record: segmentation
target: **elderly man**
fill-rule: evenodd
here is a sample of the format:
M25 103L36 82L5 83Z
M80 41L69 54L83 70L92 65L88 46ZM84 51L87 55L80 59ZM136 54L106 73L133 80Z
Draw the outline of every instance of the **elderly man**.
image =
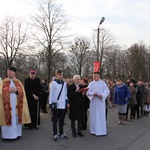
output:
M80 84L79 86L80 80L80 75L76 75L73 77L73 81L74 83L68 86L68 94L69 102L70 106L69 117L71 121L72 136L74 137L78 137L76 136L78 135L82 137L84 136L81 131L82 127L82 122L83 112L84 110L82 93L80 92L81 86ZM78 122L78 126L76 130L75 126L75 123L76 119Z
M22 124L31 122L29 113L28 106L24 89L22 84L17 78L16 80L15 74L17 69L13 67L10 67L7 71L8 78L4 79L1 83L0 81L0 123L1 127L2 135L3 140L16 139L20 138L22 135Z
M105 82L100 79L100 73L98 72L94 72L93 75L93 81L91 82L90 83L88 87L90 89L87 91L87 95L90 100L90 133L95 135L97 136L106 135L106 115L105 110L106 112L105 106L106 108L105 103L106 99L109 94L109 90Z
M25 127L28 127L30 129L38 129L38 125L40 124L39 118L40 120L39 113L39 108L38 106L39 96L41 88L40 79L36 77L36 71L34 70L30 70L29 74L29 78L25 79L24 86L25 86L25 90L26 94L29 107L30 114L31 118L31 122L30 124L26 124Z

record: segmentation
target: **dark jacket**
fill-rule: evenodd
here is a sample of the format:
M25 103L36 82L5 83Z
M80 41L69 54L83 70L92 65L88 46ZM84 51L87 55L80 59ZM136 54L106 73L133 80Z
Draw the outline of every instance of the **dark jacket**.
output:
M136 88L134 87L129 86L130 94L130 98L128 104L133 105L137 104L136 95Z
M39 97L40 95L41 86L40 83L40 79L36 77L33 81L31 78L29 78L25 79L24 85L27 98L28 103L29 105L33 105L37 103L37 101L35 101L34 97L33 99L33 94L34 94Z
M136 96L137 100L137 104L141 107L145 106L144 105L144 100L145 88L143 84L139 84L138 86L137 84L137 92Z
M46 83L41 83L41 90L40 95L48 95L48 91L47 93L48 89L48 84Z
M76 86L74 83L68 86L68 97L70 106L69 117L71 120L77 120L78 117L82 117L83 113L83 103L82 94L80 92L76 92ZM80 87L81 89L81 86Z

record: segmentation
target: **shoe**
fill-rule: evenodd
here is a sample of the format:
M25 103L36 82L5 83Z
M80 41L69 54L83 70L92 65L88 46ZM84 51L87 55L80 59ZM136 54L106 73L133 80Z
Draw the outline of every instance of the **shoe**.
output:
M82 137L84 137L84 136L81 131L76 134Z
M33 126L33 130L34 129L38 130L38 127L37 126Z
M68 138L64 132L63 134L59 136L61 139L68 139Z
M77 134L76 133L72 133L73 138L74 137L77 137Z
M53 135L53 140L56 141L57 141L58 138L57 135Z
M123 123L120 121L117 123L120 125Z

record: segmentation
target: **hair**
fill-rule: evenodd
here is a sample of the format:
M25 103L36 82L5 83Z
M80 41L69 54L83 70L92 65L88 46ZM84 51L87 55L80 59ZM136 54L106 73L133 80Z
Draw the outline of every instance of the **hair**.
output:
M96 72L92 73L95 74L100 75L100 72Z
M87 84L88 84L88 80L85 78L80 79L82 80Z
M119 77L117 81L124 81L120 78Z
M63 71L58 69L58 70L55 71L55 75L62 74L63 72Z
M42 78L41 81L44 80L45 82L46 83L47 83L47 79L46 78Z
M73 81L74 80L78 78L80 78L80 75L74 75L73 77Z
M141 79L141 78L137 80L139 81L144 81Z

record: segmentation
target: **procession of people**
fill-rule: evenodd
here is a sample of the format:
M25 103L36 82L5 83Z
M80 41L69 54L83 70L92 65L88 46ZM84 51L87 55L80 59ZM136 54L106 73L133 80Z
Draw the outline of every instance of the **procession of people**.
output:
M134 119L138 119L144 116L148 116L150 108L150 83L146 82L145 84L141 78L136 82L135 80L131 79L126 83L121 79L111 81L109 80L102 80L100 77L100 72L92 72L93 80L88 79L77 74L70 79L63 79L63 71L58 69L56 71L51 83L47 83L46 79L42 78L41 80L37 77L37 73L35 69L31 69L29 72L29 76L22 84L16 77L17 68L13 67L7 68L7 78L0 81L0 120L1 132L3 141L14 140L22 138L22 128L34 129L38 129L41 123L40 116L40 112L46 114L50 111L52 114L52 122L53 130L52 136L54 141L57 141L59 138L64 139L68 139L69 135L66 135L65 130L65 115L67 111L70 121L70 126L72 133L72 137L84 137L82 130L87 130L88 128L91 134L95 136L107 136L107 129L106 125L107 119L107 108L112 107L116 107L118 115L118 121L119 125L124 125L126 121ZM86 115L89 109L89 117ZM88 117L89 119L89 125L88 122Z

